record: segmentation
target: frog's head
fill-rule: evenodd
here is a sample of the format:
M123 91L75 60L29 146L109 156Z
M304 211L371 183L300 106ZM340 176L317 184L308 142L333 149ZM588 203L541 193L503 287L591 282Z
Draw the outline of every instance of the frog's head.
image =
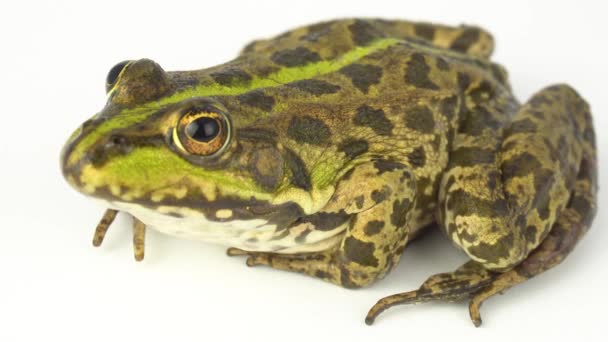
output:
M310 196L304 189L292 189L290 177L293 171L285 157L285 150L268 135L252 134L252 127L239 127L239 121L214 97L188 93L178 89L180 74L166 72L157 64L148 59L120 63L109 72L106 86L109 98L103 110L84 123L67 142L62 152L61 163L64 176L71 185L84 194L106 201L110 207L129 212L144 221L142 210L177 218L198 217L211 224L230 226L231 222L256 219L265 224L286 225L306 210ZM245 133L249 129L249 139Z

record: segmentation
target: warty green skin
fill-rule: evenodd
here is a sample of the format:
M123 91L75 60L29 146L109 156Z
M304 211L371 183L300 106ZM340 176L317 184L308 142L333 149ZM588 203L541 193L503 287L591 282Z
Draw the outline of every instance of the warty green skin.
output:
M110 88L107 106L73 135L62 152L63 175L80 192L105 201L109 207L130 213L144 224L171 233L240 247L229 251L229 255L249 255L248 265L262 264L307 274L350 288L364 286L385 276L395 265L407 243L427 225L437 222L447 236L473 260L454 272L432 277L417 291L390 297L371 309L368 322L390 305L438 299L453 300L474 297L471 313L474 323L480 323L478 308L483 299L557 264L555 257L525 267L526 260L542 254L565 256L589 225L595 212L596 170L594 135L588 105L566 84L542 90L522 107L512 95L504 68L488 60L494 45L490 34L477 27L451 27L401 21L350 19L317 24L292 30L273 39L253 42L235 60L219 66L195 71L167 72L146 58L129 64ZM214 108L227 116L231 127L230 143L221 152L209 157L194 156L178 148L173 131L183 112L193 107ZM564 240L568 248L558 246L551 238Z

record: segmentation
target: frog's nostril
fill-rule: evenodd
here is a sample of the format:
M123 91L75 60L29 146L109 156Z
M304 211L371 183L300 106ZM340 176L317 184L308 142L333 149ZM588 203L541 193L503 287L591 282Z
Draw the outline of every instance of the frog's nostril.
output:
M127 140L124 136L120 135L112 135L108 140L111 145L121 146L126 144Z
M124 154L128 153L133 149L128 138L119 134L115 134L110 136L106 142L102 147L100 151L103 155L114 154Z

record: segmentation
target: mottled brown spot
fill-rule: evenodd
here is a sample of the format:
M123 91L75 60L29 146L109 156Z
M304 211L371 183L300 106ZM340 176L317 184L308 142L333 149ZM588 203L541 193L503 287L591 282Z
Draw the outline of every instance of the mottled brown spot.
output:
M327 143L331 134L329 128L322 120L314 118L310 116L301 116L303 117L294 116L291 120L288 127L287 132L288 137L300 143L306 143L316 145L323 145Z
M364 196L362 195L360 195L355 198L355 202L357 209L361 209L363 207L364 201Z
M497 171L493 171L488 174L488 188L493 192L496 188L497 185L500 181L500 173Z
M298 48L284 50L275 52L271 57L271 59L273 62L283 66L289 67L293 67L305 65L309 63L317 62L321 60L320 56L315 52L309 50L303 47L296 47Z
M310 175L307 170L306 165L299 156L289 149L285 148L284 151L284 159L291 173L290 178L290 182L295 186L303 189L308 191L312 188L311 184Z
M314 226L315 230L324 231L330 231L339 227L345 223L350 219L350 215L341 210L341 211L333 213L327 212L319 212L302 218L295 222L294 225L305 224L310 224Z
M371 198L375 203L379 203L387 199L391 192L390 188L388 186L384 186L382 189L378 190L373 190L371 194Z
M328 35L331 31L333 24L330 22L324 22L322 23L316 24L308 26L308 33L300 38L300 40L311 41L309 42L314 42L318 41L322 37Z
M410 58L410 60L406 63L405 78L405 82L419 88L422 88L434 90L438 90L440 88L430 80L429 76L431 69L426 63L424 55L417 53L413 53Z
M527 118L513 122L511 126L506 130L505 135L508 136L513 134L522 133L533 133L539 130L537 126L531 119Z
M456 113L456 109L458 102L458 97L456 96L452 96L442 100L440 104L441 112L448 120L448 121L452 119Z
M491 164L495 162L496 151L477 147L460 147L454 150L450 156L450 164L453 166L460 166L467 167L479 165L484 164Z
M401 200L396 200L393 202L393 206L390 218L391 218L391 222L394 227L399 228L405 226L406 222L407 214L409 210L412 202L408 199L403 199Z
M353 159L367 152L368 150L368 145L367 141L363 140L349 140L342 143L338 148L339 151L344 152L349 159Z
M426 106L417 106L409 110L408 110L405 116L405 123L408 128L418 131L425 134L429 134L434 132L435 126L435 122L433 116L433 112Z
M350 273L347 268L343 267L340 267L340 284L345 288L353 289L358 288L362 287L361 286L355 283L351 277Z
M460 189L450 192L447 204L448 210L452 211L457 215L465 216L476 215L483 217L507 217L509 214L508 205L506 201L501 199L498 199L491 201L479 198Z
M368 236L372 236L378 234L384 226L386 224L382 221L378 220L373 220L368 222L364 229L364 233Z
M313 95L318 96L335 93L339 91L340 87L325 81L313 79L306 80L302 80L290 83L289 86L296 88L299 90L307 92Z
M588 225L590 223L589 220L592 219L595 214L595 209L593 203L588 200L582 196L573 196L570 200L568 207L573 209L583 218L583 222Z
M457 82L460 90L465 91L467 91L471 83L469 75L461 72L460 71L457 75Z
M524 234L525 238L525 239L528 243L536 241L537 229L536 227L531 225L532 226L527 226Z
M492 64L491 67L492 74L496 80L502 84L506 84L507 80L507 76L505 71L500 66L496 64Z
M501 166L502 170L503 178L508 179L516 177L524 177L531 174L534 175L535 188L538 192L548 188L546 184L547 181L552 182L553 175L547 170L543 169L543 165L538 160L535 156L527 152L520 153L522 154L517 155L510 159L503 161Z
M249 168L254 179L264 190L269 191L275 190L281 182L283 178L283 159L280 153L273 147L269 147L265 148L257 149L252 155L249 162Z
M448 62L444 59L440 57L437 57L436 60L436 65L439 70L444 71L448 71L450 70L450 66Z
M426 161L426 154L424 150L420 145L419 147L415 148L412 152L408 154L408 159L410 163L413 167L422 167L425 165Z
M374 255L375 247L373 243L369 242L364 242L355 238L356 237L348 236L344 241L344 248L343 246L344 253L347 259L351 261L359 264L364 266L377 267L378 265L378 260Z
M517 216L514 223L515 228L517 228L521 231L525 231L524 230L527 224L527 218L525 214L521 214ZM495 226L491 227L495 230L492 231L498 232L498 231L497 227L493 227Z
M222 85L227 85L225 86L239 84L250 82L252 78L249 74L244 71L240 69L234 68L227 69L209 74L216 82Z
M356 64L351 64L341 69L340 73L350 78L353 85L357 88L363 93L367 93L371 85L374 85L379 83L383 73L382 68L372 65L360 64L354 63Z
M550 98L543 94L537 94L527 102L534 107L541 107L544 105L551 106L552 102Z
M472 100L476 103L480 103L488 100L494 96L495 90L493 86L490 82L486 81L482 81L479 85L470 91L470 96Z
M480 30L473 28L467 28L458 36L456 40L453 41L450 47L452 49L461 52L466 53L472 45L473 45L479 40L480 36Z
M355 20L353 24L349 25L349 28L353 42L357 45L362 46L368 45L370 43L374 40L383 36L384 35L368 22L363 20Z
M271 111L275 103L275 99L271 96L265 95L262 90L254 90L249 92L248 92L238 96L237 99L241 104L261 109L268 112Z
M461 117L461 120L458 129L458 133L465 133L473 136L477 136L481 135L487 129L495 131L501 127L501 122L497 121L484 107L478 106Z
M512 232L500 238L495 242L491 244L484 242L480 242L476 245L470 246L467 249L469 253L477 257L487 261L491 263L496 263L503 259L508 258L513 248L514 237Z
M392 124L385 115L384 111L381 109L375 109L367 105L363 105L357 109L357 111L353 120L355 125L361 126L365 126L369 127L377 134L386 136L391 134L393 126Z
M374 161L374 166L378 171L378 175L381 175L386 172L391 172L396 170L405 169L405 165L401 163L392 160L380 159L379 159Z
M315 275L317 278L324 279L330 279L331 277L329 273L321 270L317 270L315 273Z
M426 40L432 41L434 38L435 32L435 28L433 25L424 23L419 23L414 25L414 31L415 35Z

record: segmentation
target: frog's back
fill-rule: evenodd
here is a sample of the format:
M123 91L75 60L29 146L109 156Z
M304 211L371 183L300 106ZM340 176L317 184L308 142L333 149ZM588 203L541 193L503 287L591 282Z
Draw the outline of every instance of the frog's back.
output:
M449 148L466 107L475 105L475 101L484 102L487 109L482 115L497 116L498 125L508 121L514 103L503 69L487 60L493 46L491 36L481 29L470 27L454 28L401 21L361 20L354 19L329 22L293 30L270 40L255 42L246 47L242 55L233 62L204 71L217 81L236 82L237 75L255 75L244 84L264 83L265 78L277 81L269 86L253 87L241 94L217 97L233 115L239 136L249 139L269 139L279 141L293 159L294 173L304 170L310 175L313 188L323 188L353 166L376 156L389 157L410 166L419 182L419 193L427 195L418 201L419 225L430 222L440 176L448 164Z
M367 19L339 19L302 27L291 30L273 39L255 41L247 45L242 54L261 54L278 59L285 57L285 52L294 49L306 49L317 54L320 59L334 59L358 46L365 46L375 40L389 38L401 40L411 40L426 43L440 48L447 49L485 59L489 58L493 50L494 45L492 36L487 32L479 27L467 26L454 27L418 22L399 20Z
M212 95L230 111L239 141L264 141L281 147L298 187L308 190L326 188L356 165L377 156L393 159L410 166L418 182L418 192L426 195L417 202L420 220L416 226L430 222L440 177L448 163L450 146L458 126L463 119L463 110L477 101L485 103L487 109L480 114L497 117L498 126L507 121L505 115L514 112L505 107L514 105L503 69L487 60L493 48L491 35L476 27L451 27L401 21L348 19L328 22L292 30L273 39L255 42L248 45L240 56L231 62L212 68L171 75L186 87L196 82L194 95L205 96Z

